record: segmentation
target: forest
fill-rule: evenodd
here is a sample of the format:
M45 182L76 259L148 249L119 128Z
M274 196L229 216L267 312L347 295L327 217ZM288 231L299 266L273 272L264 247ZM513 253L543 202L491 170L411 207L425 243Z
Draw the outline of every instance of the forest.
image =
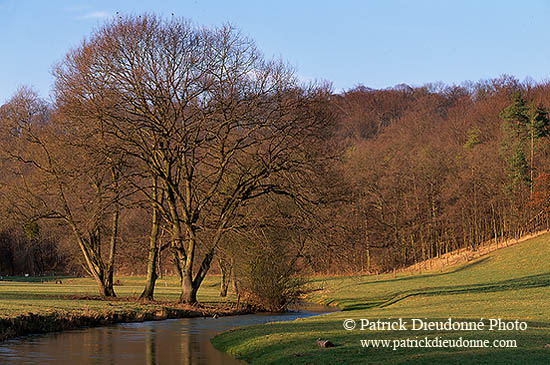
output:
M285 62L266 60L253 42L230 26L200 28L183 19L165 20L152 15L120 17L97 30L53 67L55 83L47 101L29 86L22 87L0 107L0 275L89 275L96 280L100 296L115 296L116 275L148 275L142 298L153 298L155 282L160 275L180 276L181 302L195 304L197 292L207 274L221 274L222 296L230 289L254 291L261 278L285 276L297 280L308 275L389 272L466 247L474 249L489 242L500 242L550 227L550 147L547 140L549 134L550 82L520 81L511 76L456 85L432 84L421 86L400 85L379 91L361 85L336 94L328 82L302 83Z

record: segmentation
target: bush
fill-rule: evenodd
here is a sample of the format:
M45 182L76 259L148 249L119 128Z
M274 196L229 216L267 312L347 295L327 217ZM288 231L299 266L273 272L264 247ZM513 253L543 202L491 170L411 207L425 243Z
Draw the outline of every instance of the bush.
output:
M239 292L246 302L257 310L263 310L273 312L281 312L286 310L288 305L298 300L305 292L307 281L299 276L295 266L296 254L289 253L281 242L267 241L262 240L248 245L241 256L241 261L237 269L238 274Z

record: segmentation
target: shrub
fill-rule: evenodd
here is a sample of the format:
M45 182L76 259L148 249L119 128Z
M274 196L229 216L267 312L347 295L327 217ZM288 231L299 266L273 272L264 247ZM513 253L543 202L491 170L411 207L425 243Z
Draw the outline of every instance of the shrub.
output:
M257 310L263 310L273 312L281 312L286 310L288 305L298 300L305 292L307 281L298 276L298 271L295 265L297 254L288 251L282 242L274 241L260 240L255 243L247 244L237 269L238 274L239 292L244 300Z

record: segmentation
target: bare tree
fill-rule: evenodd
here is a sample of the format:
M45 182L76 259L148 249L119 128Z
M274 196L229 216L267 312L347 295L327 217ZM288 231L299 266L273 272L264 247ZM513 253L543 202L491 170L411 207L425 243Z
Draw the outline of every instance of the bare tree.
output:
M10 197L14 212L29 222L45 219L57 219L62 221L70 228L83 256L85 268L97 282L100 296L115 296L113 288L114 263L118 236L118 225L122 198L121 171L123 162L120 155L106 153L104 136L99 129L82 124L69 123L58 115L30 89L22 87L2 109L1 115L3 138L2 150L4 158L11 162L9 171L14 183L3 191ZM103 252L106 245L108 252Z
M153 194L150 186L140 186L154 207L170 224L172 249L176 252L182 275L181 302L195 303L197 291L210 267L217 247L223 236L231 227L233 219L244 202L269 193L290 193L289 175L299 171L307 174L308 160L313 156L306 150L319 136L320 129L327 119L321 110L329 95L327 88L299 87L290 69L282 63L265 61L252 42L228 26L215 29L195 28L183 19L163 20L151 15L115 19L96 32L79 47L71 51L56 69L55 96L61 111L67 118L101 124L125 154L132 157L150 181L157 181L162 193Z

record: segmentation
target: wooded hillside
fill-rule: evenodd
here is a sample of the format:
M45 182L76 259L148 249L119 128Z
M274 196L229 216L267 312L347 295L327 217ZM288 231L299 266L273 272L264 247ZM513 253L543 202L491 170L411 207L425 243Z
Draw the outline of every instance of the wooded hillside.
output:
M412 264L464 247L475 248L487 241L517 237L549 226L550 159L549 132L550 83L520 82L509 76L458 86L436 84L417 87L402 85L379 91L360 86L337 95L325 84L302 84L284 63L265 60L252 41L229 26L201 29L182 19L165 20L149 15L141 17L120 17L94 33L55 67L53 101L45 102L29 87L22 88L0 108L1 168L0 192L2 219L0 237L0 275L86 272L97 280L101 295L111 296L114 274L148 274L148 286L141 295L151 298L156 278L163 273L177 273L182 281L182 301L195 302L196 291L208 272L222 273L226 292L231 278L259 266L281 269L288 276L287 266L313 273L382 272Z

